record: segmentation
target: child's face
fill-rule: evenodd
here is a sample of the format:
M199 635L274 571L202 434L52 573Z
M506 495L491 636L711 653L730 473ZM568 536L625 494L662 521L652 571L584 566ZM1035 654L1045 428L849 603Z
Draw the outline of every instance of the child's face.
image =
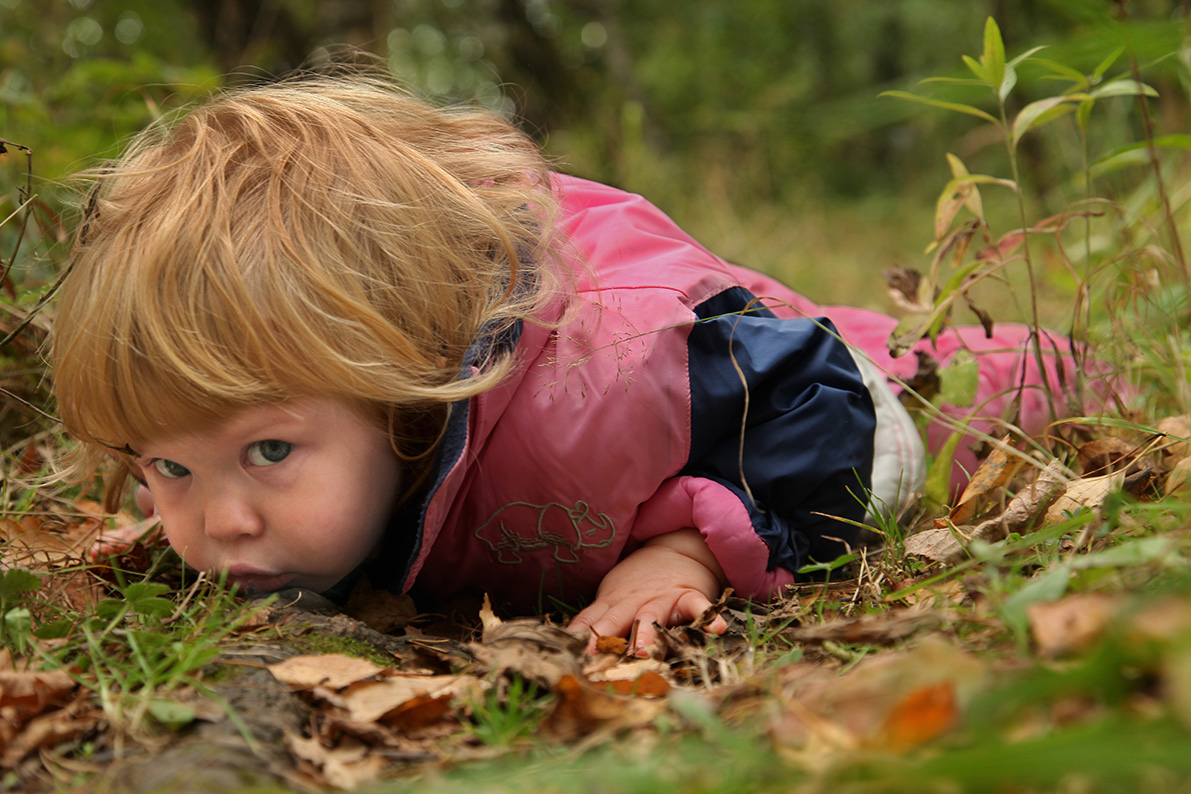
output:
M227 571L229 581L249 590L268 591L292 585L325 591L354 569L376 547L386 527L399 489L399 461L384 433L345 403L333 400L305 400L274 406L243 409L209 430L162 439L146 444L139 462L169 541L191 567L204 571Z

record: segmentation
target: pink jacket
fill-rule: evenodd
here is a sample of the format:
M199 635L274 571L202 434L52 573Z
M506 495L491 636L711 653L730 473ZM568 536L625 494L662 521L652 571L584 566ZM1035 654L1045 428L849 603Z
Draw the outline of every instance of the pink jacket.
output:
M831 561L851 544L871 505L895 508L912 497L922 481L923 451L917 431L887 385L885 371L908 379L917 364L914 356L893 360L884 345L896 321L882 314L842 306L824 310L774 280L716 258L643 198L583 180L558 175L555 186L562 200L561 226L574 257L579 292L564 325L553 330L526 323L517 338L486 341L517 346L516 368L501 386L453 407L451 424L438 452L431 490L423 506L395 521L382 564L389 586L445 597L464 590L489 593L496 604L548 608L550 596L571 603L593 595L602 578L619 560L653 536L691 526L700 529L738 595L766 600L808 563ZM1019 355L996 360L986 392L1012 380ZM944 346L971 343L1015 348L1022 339L1017 331L987 342L977 333ZM836 327L857 351L840 342Z

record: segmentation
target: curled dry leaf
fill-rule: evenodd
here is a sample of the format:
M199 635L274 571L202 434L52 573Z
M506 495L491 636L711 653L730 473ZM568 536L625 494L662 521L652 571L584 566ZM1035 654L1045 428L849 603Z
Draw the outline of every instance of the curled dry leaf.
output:
M963 525L968 523L980 513L984 506L997 498L996 492L1002 489L1019 467L1020 459L1013 454L1014 450L1010 443L1011 437L1006 434L977 469L962 494L958 503L950 512L948 518L956 525Z
M932 529L910 536L905 543L906 556L919 556L928 560L949 565L962 560L966 555L966 543L976 539L992 542L1004 539L1010 533L1025 533L1032 530L1039 516L1052 505L1067 486L1066 468L1057 460L1051 462L1032 482L1017 493L1000 516L990 518L973 527L953 527Z
M503 622L493 614L486 601L480 614L484 627L481 642L470 644L470 650L494 677L510 672L519 674L525 679L550 689L565 675L580 675L580 659L586 645L586 640L570 633L560 627L534 619L517 619Z

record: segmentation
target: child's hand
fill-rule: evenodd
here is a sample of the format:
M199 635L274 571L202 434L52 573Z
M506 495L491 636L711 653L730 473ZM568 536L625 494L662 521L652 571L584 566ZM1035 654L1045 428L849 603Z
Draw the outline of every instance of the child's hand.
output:
M646 656L658 639L654 623L667 626L696 619L710 606L726 584L722 571L698 529L684 529L653 538L610 570L601 583L594 602L571 620L568 629L573 632L592 631L587 651L593 654L597 636L626 636L635 622L639 621L634 651L637 655ZM727 629L726 621L718 615L706 629L718 635Z

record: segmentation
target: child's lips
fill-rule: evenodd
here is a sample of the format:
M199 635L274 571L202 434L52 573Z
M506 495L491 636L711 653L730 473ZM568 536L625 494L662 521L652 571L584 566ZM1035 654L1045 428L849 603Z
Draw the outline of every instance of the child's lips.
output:
M292 574L275 573L248 566L237 566L227 568L227 584L237 584L242 592L271 592L286 587L294 578Z

